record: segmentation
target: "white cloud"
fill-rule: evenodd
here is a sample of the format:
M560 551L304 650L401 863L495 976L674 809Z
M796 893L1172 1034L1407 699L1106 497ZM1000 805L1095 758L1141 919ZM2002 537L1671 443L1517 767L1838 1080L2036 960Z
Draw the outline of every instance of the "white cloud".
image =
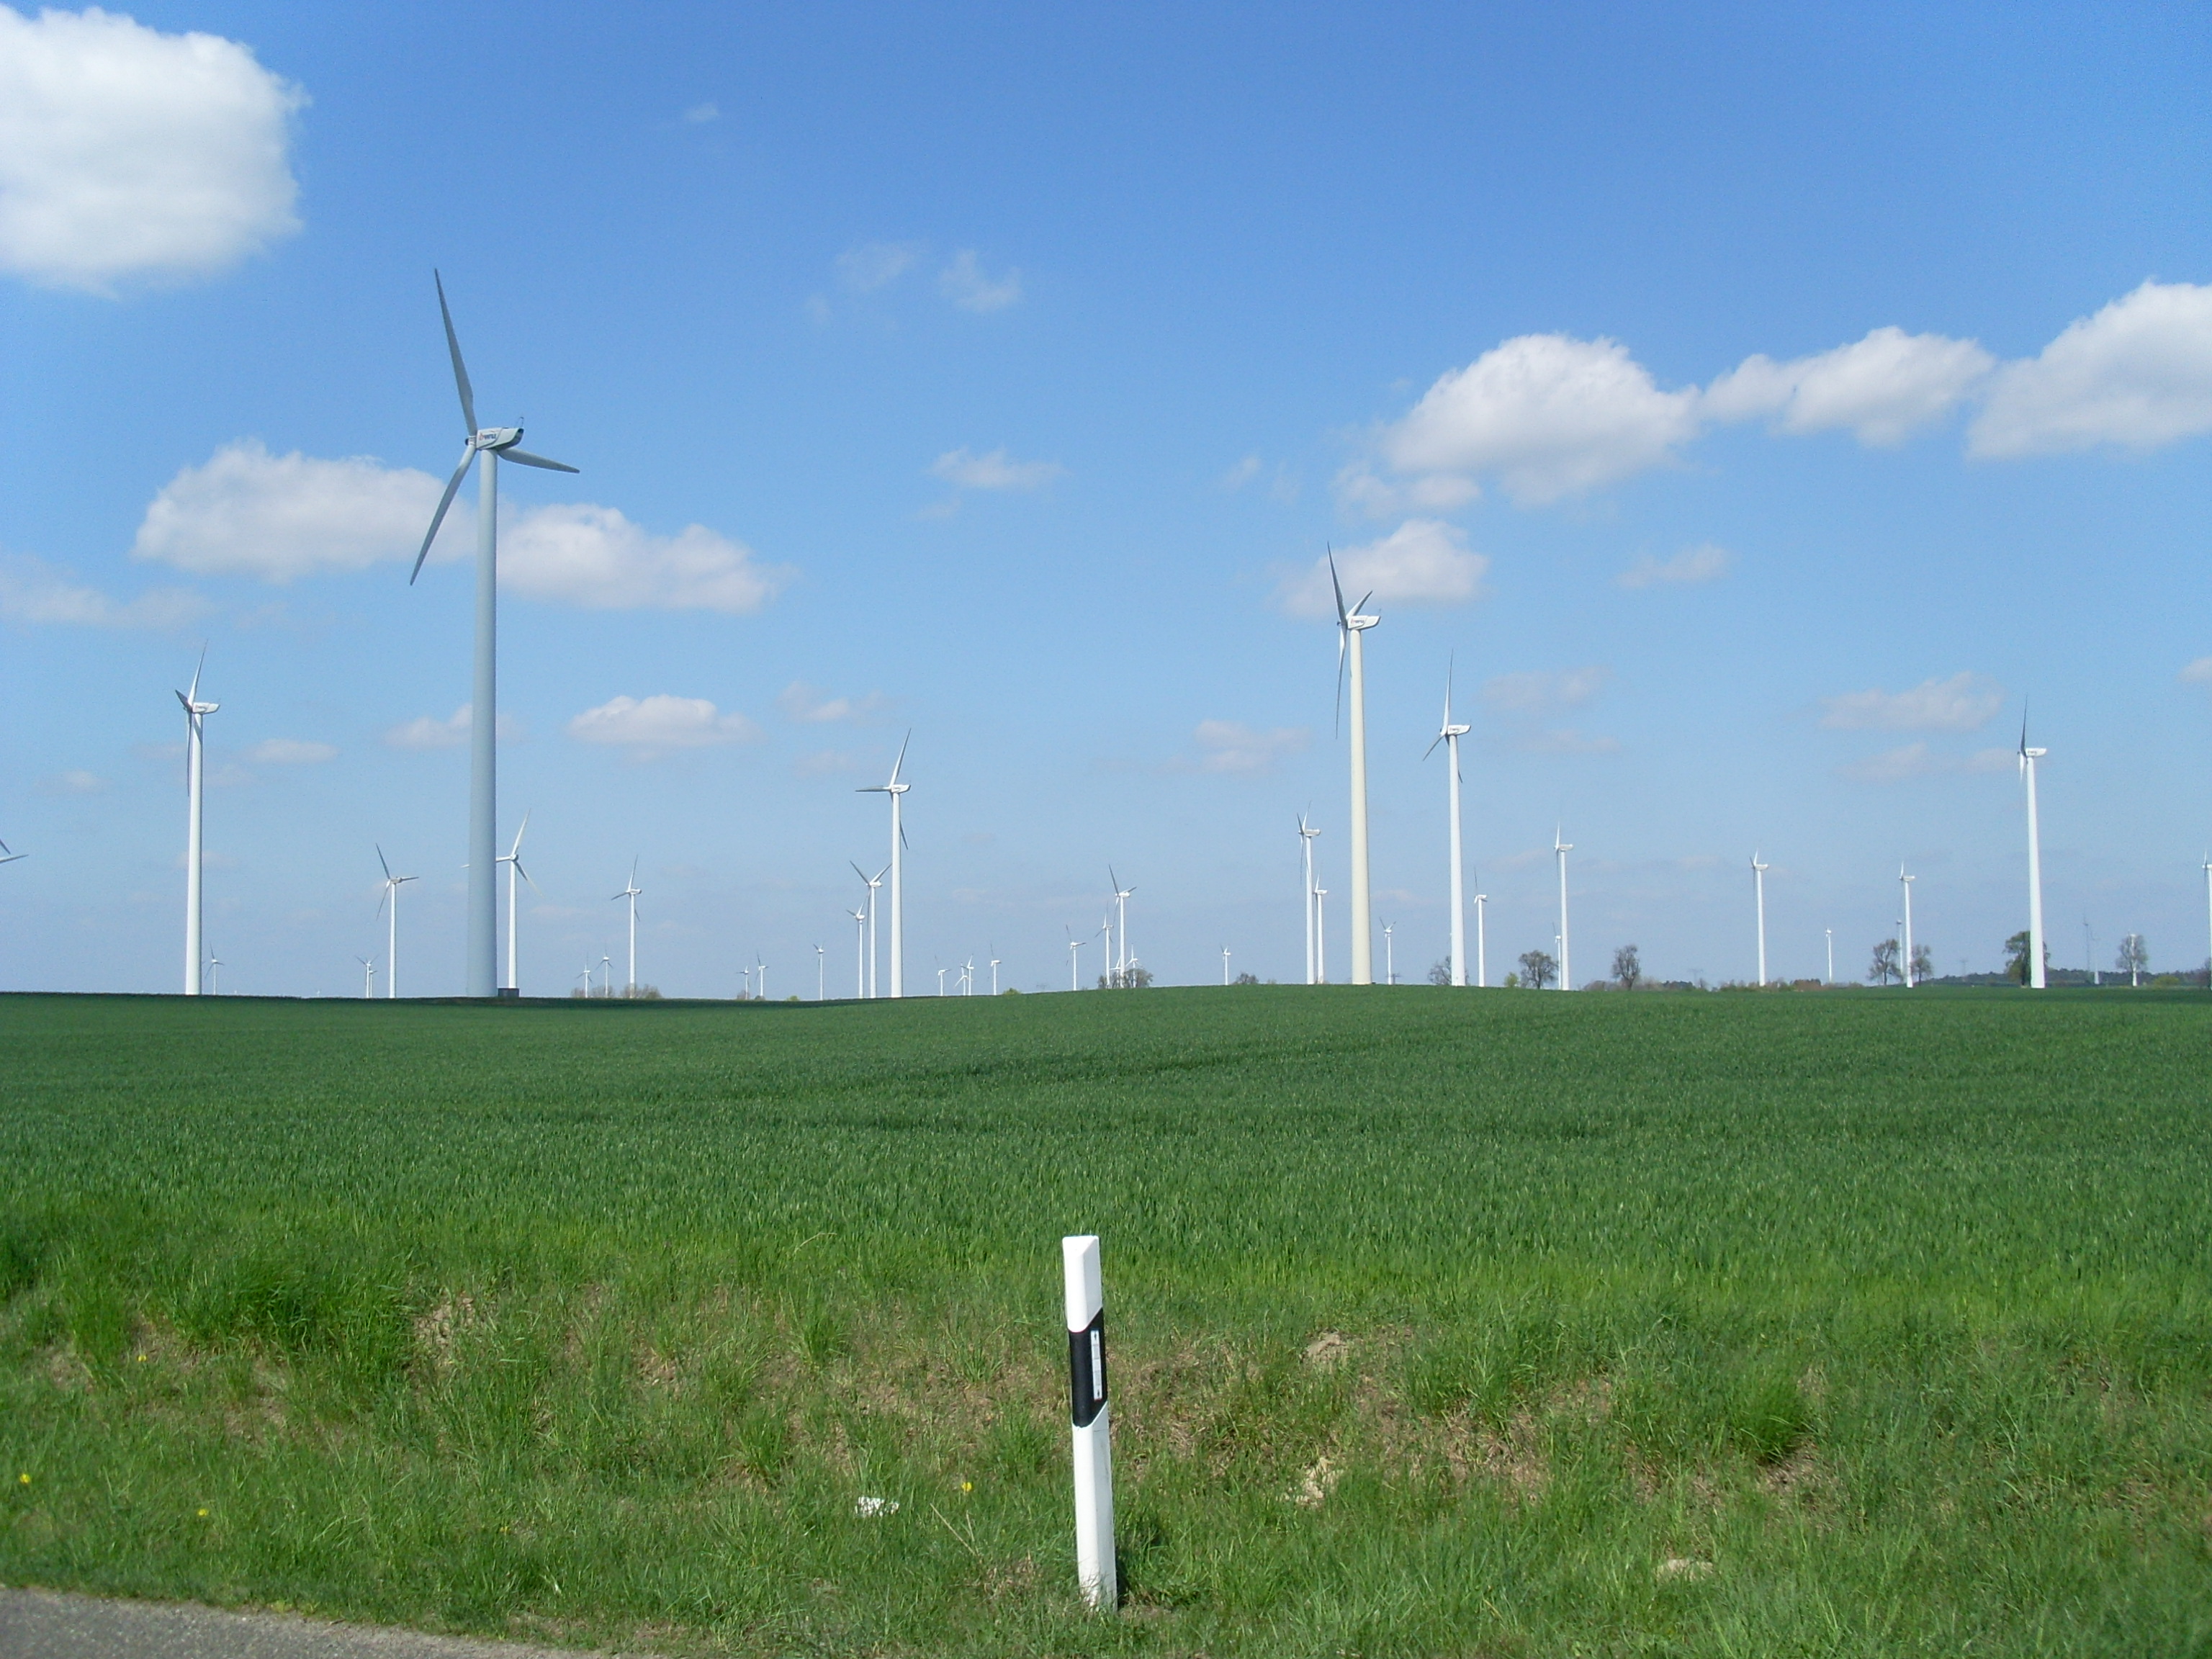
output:
M1234 493L1259 476L1263 470L1263 462L1255 453L1243 458L1222 474L1217 482L1218 488L1226 492Z
M1516 500L1536 504L1605 484L1665 462L1698 428L1695 392L1662 392L1648 372L1618 342L1547 334L1510 338L1468 367L1442 375L1413 410L1381 434L1382 456L1398 474L1495 475Z
M1910 335L1894 325L1873 329L1861 341L1782 363L1758 354L1711 383L1699 399L1702 412L1723 421L1772 414L1784 431L1800 434L1849 427L1863 444L1897 445L1916 428L1946 415L1988 375L1996 362L1978 343L1932 334Z
M131 550L134 557L167 562L198 574L244 574L281 584L324 571L356 571L379 562L412 559L444 485L442 480L413 469L390 469L371 456L327 461L296 453L274 457L257 438L224 444L204 465L184 467L159 491L144 514ZM450 514L439 550L453 558L463 550L452 527L471 515Z
M1434 520L1409 520L1379 541L1344 550L1336 555L1336 568L1349 605L1368 593L1381 604L1459 605L1481 598L1489 558L1467 550L1465 532ZM1279 608L1291 616L1333 619L1337 615L1327 556L1283 580L1275 596Z
M568 724L568 735L580 742L629 748L641 759L671 750L703 747L759 738L759 728L742 713L720 714L713 701L659 694L639 700L623 695L578 715Z
M84 796L104 792L108 786L106 781L88 770L72 769L40 781L40 793L55 796Z
M265 764L309 764L323 763L335 758L340 751L335 745L319 741L274 738L264 740L248 750L246 758L250 763Z
M683 112L682 119L689 125L705 125L720 119L720 112L717 105L711 101L705 101L688 107Z
M1714 580L1727 574L1734 560L1728 549L1709 542L1685 549L1666 560L1659 560L1648 554L1640 555L1635 563L1615 578L1618 586L1631 589L1644 589L1663 585L1695 585Z
M1822 726L1842 730L1869 729L1967 731L1979 728L1996 714L2006 698L2002 688L1982 675L1963 671L1946 679L1931 678L1910 690L1893 693L1876 689L1823 698Z
M983 455L975 455L965 447L940 455L928 468L932 475L961 488L987 490L1028 490L1040 489L1065 476L1067 469L1054 461L1017 462L1002 447Z
M1498 676L1486 682L1481 691L1484 702L1493 708L1517 714L1542 714L1584 706L1595 700L1612 679L1612 671L1601 664L1569 670L1526 672Z
M308 575L412 562L444 483L414 469L392 469L369 456L327 460L301 454L271 455L258 439L225 444L204 465L184 467L149 504L132 546L133 556L167 562L198 574L248 575L282 584ZM750 614L770 601L796 574L788 568L760 564L747 547L696 524L670 538L649 532L614 508L586 504L556 504L527 508L501 520L500 572L502 586L518 596L601 610L659 608ZM465 508L449 513L431 560L444 564L471 556L473 514Z
M839 284L852 292L863 293L875 291L890 283L915 264L923 251L916 244L878 242L858 246L838 255L834 264Z
M1965 774L1981 775L2002 771L2015 763L2014 751L2001 748L1983 750L1964 757L1932 751L1925 742L1916 742L1837 768L1837 775L1850 781L1881 785L1899 783L1928 777Z
M793 771L798 777L807 778L851 773L858 770L857 758L847 752L834 750L818 750L802 757L793 763Z
M993 313L1018 302L1024 295L1019 270L1009 270L1001 278L991 278L982 270L975 250L961 250L940 273L938 285L944 296L960 307L981 313Z
M1194 737L1200 753L1195 763L1197 770L1221 774L1255 774L1271 770L1279 758L1303 751L1310 744L1310 733L1303 728L1279 728L1262 732L1238 722L1207 719L1198 724Z
M863 697L834 696L796 680L787 686L776 699L779 709L793 720L808 723L829 723L861 720L885 707L887 701L879 692L871 692Z
M213 608L199 594L180 588L152 588L127 601L118 601L94 588L80 584L67 572L29 555L0 556L0 619L29 624L53 624L117 628L176 629L204 617Z
M2194 659L2179 671L2178 678L2187 683L2203 683L2212 682L2212 655Z
M2143 450L2212 429L2212 286L2147 282L2132 293L2071 324L2035 358L2008 363L1997 374L1969 434L1969 453L1984 457L2014 457L2087 448L2107 443Z
M1462 474L1448 472L1429 473L1397 483L1378 476L1368 461L1358 461L1341 468L1333 482L1339 501L1370 519L1382 520L1411 512L1449 512L1480 497L1480 486Z
M447 720L424 715L388 729L381 739L387 746L406 750L426 750L456 747L467 743L472 726L471 705L463 704ZM497 737L501 744L526 741L527 734L520 720L511 714L501 713L496 719Z
M797 575L793 568L759 564L750 549L701 526L691 525L672 538L655 535L634 524L615 508L580 504L532 508L502 530L500 555L501 584L519 596L599 610L641 609L707 610L734 615L751 614L764 607Z
M260 67L248 46L208 33L163 34L118 13L46 9L34 20L0 5L0 267L44 285L106 294L122 278L176 279L214 273L301 228L293 210L298 190L289 167L289 117L307 101L300 89Z

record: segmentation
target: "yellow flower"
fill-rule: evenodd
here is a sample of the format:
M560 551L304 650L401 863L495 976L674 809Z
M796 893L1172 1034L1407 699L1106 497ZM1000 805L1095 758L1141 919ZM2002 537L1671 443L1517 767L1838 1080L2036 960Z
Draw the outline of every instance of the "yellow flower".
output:
M27 1486L32 1483L32 1477L28 1472L20 1474L19 1480L21 1485Z
M963 1493L971 1492L974 1489L972 1481L963 1480L961 1484L961 1489Z
M142 1364L146 1362L147 1355L142 1352L137 1355L137 1362Z
M198 1511L198 1516L201 1518L206 1518L209 1515L210 1511L207 1508L202 1507Z

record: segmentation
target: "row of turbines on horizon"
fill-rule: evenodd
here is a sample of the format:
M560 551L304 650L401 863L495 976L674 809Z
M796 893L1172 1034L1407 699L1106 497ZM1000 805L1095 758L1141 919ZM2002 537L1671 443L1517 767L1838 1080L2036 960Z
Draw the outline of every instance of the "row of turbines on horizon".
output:
M408 580L413 585L468 471L481 460L477 506L465 994L472 999L520 995L517 880L531 881L520 858L527 813L507 854L496 853L497 477L501 460L568 474L578 469L520 449L522 427L482 427L440 275L433 275L465 428L465 447L429 523ZM1347 605L1332 554L1328 562L1338 624L1338 707L1349 714L1350 983L1373 984L1364 686L1364 637L1382 619L1364 610L1373 593ZM866 905L847 913L856 924L856 997L905 997L902 801L913 786L902 778L908 742L902 742L886 783L861 789L889 798L890 860L874 876L853 865L866 889ZM200 669L177 696L187 718L186 772L188 809L184 992L190 996L211 989L221 963L204 952L202 920L204 723L221 705L200 700ZM1449 830L1449 984L1468 986L1459 743L1472 727L1454 720L1448 667L1443 720L1427 753L1446 746ZM2027 984L2044 989L2046 977L2036 764L2048 751L2029 744L2024 720L2017 758L2026 792L2028 906ZM1081 949L1103 935L1107 954L1102 986L1146 982L1140 963L1128 947L1127 900L1135 893L1109 868L1113 888L1102 927L1079 939L1069 930L1070 989L1079 988ZM1306 983L1327 983L1325 898L1313 851L1320 830L1301 814ZM1572 989L1566 841L1556 829L1553 850L1558 872L1557 989ZM418 878L394 873L379 846L387 930L386 995L398 996L398 907L401 886ZM1768 983L1764 880L1770 866L1753 854L1758 984ZM637 863L623 890L611 896L629 906L629 993L636 994ZM1911 876L1901 869L1904 982L1915 983ZM1487 985L1486 894L1476 891L1474 986ZM497 967L497 874L507 867L507 965L503 978ZM888 882L888 988L878 973L878 892ZM580 975L587 993L595 970L612 995L611 958L604 955ZM766 963L744 969L748 995L766 996ZM1395 983L1393 926L1384 927L1385 982ZM973 993L976 966L972 957L959 969L963 991ZM826 994L826 951L817 944L817 994ZM2212 854L2206 857L2208 927L2212 927ZM374 992L375 962L362 957L365 995ZM1832 930L1829 933L1827 979L1834 981ZM0 864L22 858L0 842ZM1223 946L1223 980L1229 982L1231 951ZM1000 958L988 960L995 994ZM938 969L939 994L952 968Z

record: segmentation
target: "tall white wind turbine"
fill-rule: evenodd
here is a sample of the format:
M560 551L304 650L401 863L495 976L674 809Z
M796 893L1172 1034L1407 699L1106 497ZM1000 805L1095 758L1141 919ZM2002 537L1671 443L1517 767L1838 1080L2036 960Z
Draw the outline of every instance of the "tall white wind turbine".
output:
M1757 984L1763 988L1767 984L1766 930L1764 902L1764 874L1771 866L1761 861L1756 849L1750 864L1754 878L1757 940Z
M2207 960L2208 986L2212 986L2212 852L2208 852L2203 861L2203 868L2206 877L2208 908L2208 956Z
M856 1000L863 1000L866 997L867 939L867 911L864 908L857 908L848 914L856 921Z
M375 966L373 957L362 957L356 959L364 968L364 982L363 999L368 1000L373 998L373 988L375 971Z
M1325 903L1328 890L1317 885L1312 890L1316 933L1316 983L1326 984L1325 916Z
M520 864L519 849L527 828L530 814L526 811L509 852L498 860L508 866L507 895L507 957L504 995L519 997L518 936L519 897L517 878L529 882L535 892L535 883Z
M1568 920L1568 890L1566 854L1573 848L1573 844L1563 842L1559 828L1555 826L1555 858L1557 864L1559 896L1559 989L1571 989Z
M1329 564L1340 626L1340 679L1348 660L1350 684L1350 763L1351 766L1352 957L1351 982L1358 986L1372 984L1363 641L1364 632L1379 623L1379 617L1361 614L1359 607L1346 608L1331 553ZM1359 601L1363 607L1371 592Z
M386 972L387 1000L396 1000L398 981L397 914L400 887L405 883L418 878L411 875L394 876L379 845L375 848L384 872L384 896L380 902L380 909L389 907Z
M2024 713L2018 763L2026 787L2029 888L2029 988L2047 988L2044 953L2043 901L2039 844L2039 824L2036 782L2036 762L2048 753L2046 749L2027 745L2027 724Z
M636 901L644 890L637 888L635 879L637 870L638 859L634 858L633 869L623 890L611 897L611 902L628 901L628 969L626 994L634 999L636 992Z
M496 528L498 465L501 459L549 471L574 474L578 469L519 449L523 428L479 428L472 393L440 277L433 271L465 428L465 449L436 508L409 580L413 584L464 477L480 454L484 463L479 481L473 682L471 734L471 754L465 995L489 999L496 994L495 836L496 639Z
M188 805L186 866L186 901L184 995L201 995L203 969L203 872L204 717L219 709L219 704L198 701L198 688L205 656L204 649L200 667L196 667L190 691L175 693L187 716L186 775Z
M1297 823L1304 858L1304 896L1303 902L1305 941L1305 981L1309 986L1322 983L1321 960L1317 940L1317 890L1315 873L1313 841L1322 831L1308 823L1306 816L1302 813Z
M1459 738L1471 732L1470 725L1453 723L1451 706L1452 670L1449 665L1442 725L1427 753L1432 753L1439 742L1446 745L1448 763L1449 818L1450 984L1465 988L1468 980L1465 952L1461 779L1459 759Z
M903 997L902 891L902 853L904 840L902 820L902 798L912 787L899 781L903 760L911 732L902 742L887 784L863 787L858 793L884 793L889 796L890 804L890 994L894 1000Z
M1127 900L1136 890L1133 887L1125 890L1120 888L1117 877L1109 864L1109 879L1113 884L1114 917L1116 942L1113 949L1113 960L1117 978L1123 986L1127 987L1128 970L1136 959L1129 951L1127 937Z
M1917 878L1906 873L1904 866L1900 865L1899 880L1903 894L1903 904L1901 925L1902 942L1902 976L1905 988L1910 989L1915 988L1911 915L1912 883Z
M854 862L852 866L868 889L865 920L866 980L863 996L872 1000L878 996L879 989L876 894L890 866L871 877Z
M1476 919L1476 949L1475 986L1486 987L1486 894L1478 891L1473 898Z

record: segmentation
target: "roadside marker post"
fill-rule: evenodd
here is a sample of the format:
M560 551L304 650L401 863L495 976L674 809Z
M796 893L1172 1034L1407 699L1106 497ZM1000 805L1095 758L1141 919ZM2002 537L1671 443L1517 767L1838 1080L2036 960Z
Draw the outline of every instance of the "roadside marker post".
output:
M1076 1235L1062 1238L1066 1311L1069 1345L1073 1475L1078 1577L1085 1598L1093 1608L1113 1609L1119 1597L1114 1531L1109 1412L1103 1334L1103 1286L1098 1237Z

